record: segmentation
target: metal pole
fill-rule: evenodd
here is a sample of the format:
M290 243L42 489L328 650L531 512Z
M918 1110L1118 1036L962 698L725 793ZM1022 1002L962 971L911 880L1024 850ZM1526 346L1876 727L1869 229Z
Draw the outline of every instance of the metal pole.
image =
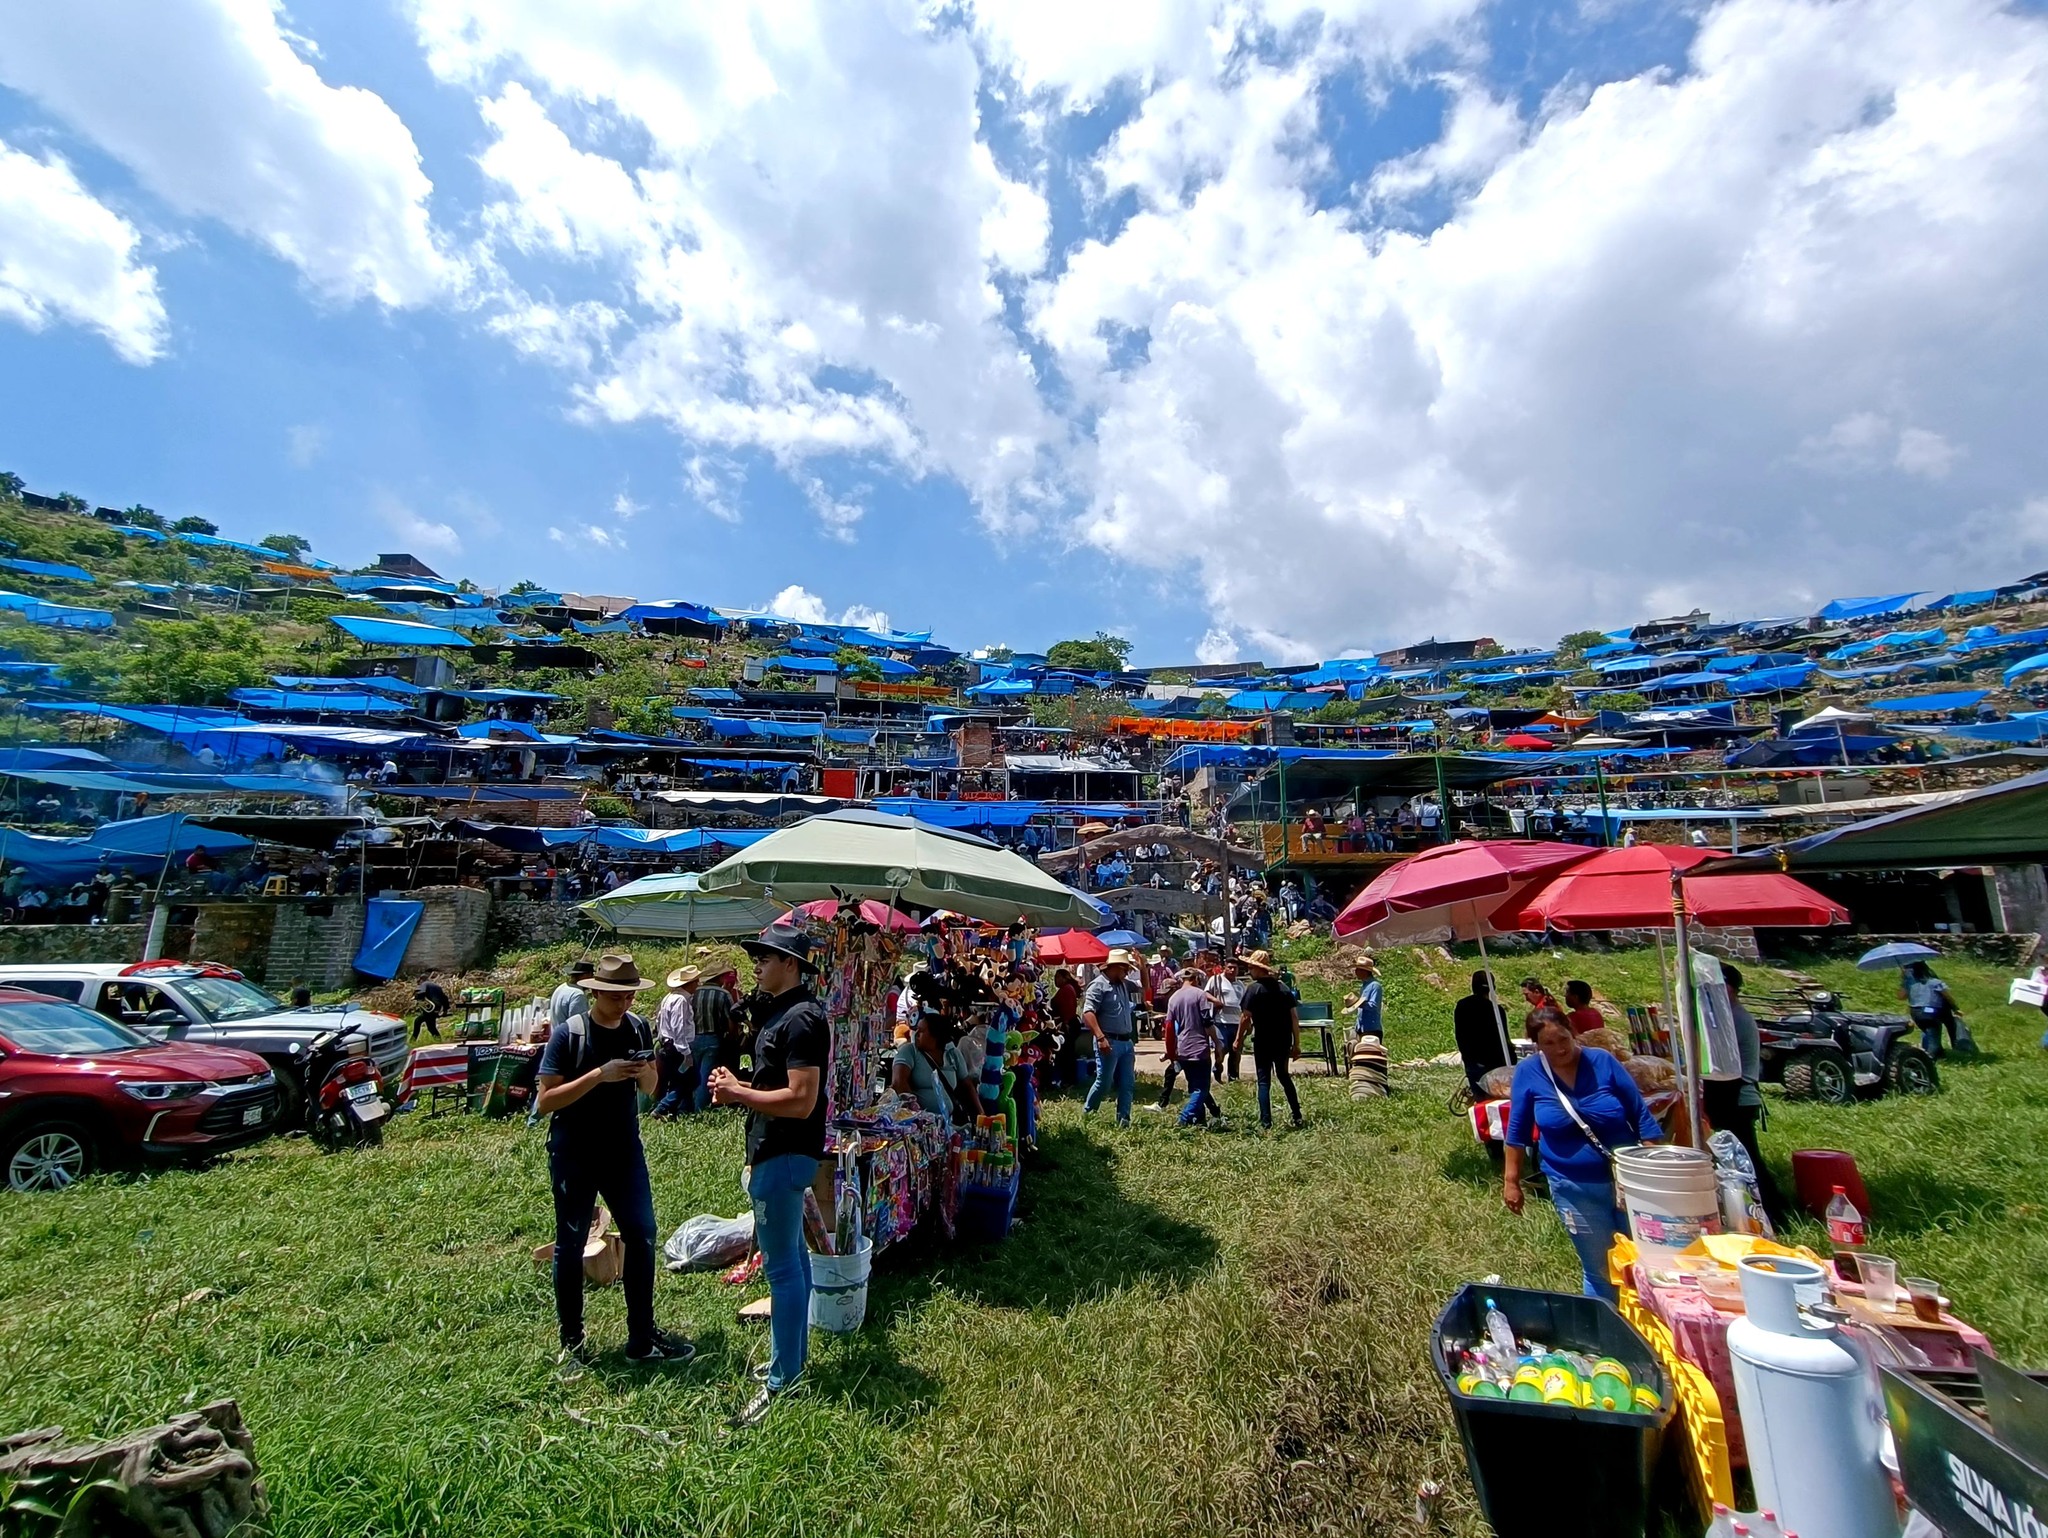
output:
M1488 979L1489 995L1505 1056L1504 1061L1511 1070L1517 1061L1506 1028L1505 1011L1498 998L1498 983L1492 971L1484 939L1484 924L1475 913L1475 934L1484 971Z
M1698 1040L1691 975L1688 917L1683 891L1683 873L1675 866L1670 873L1676 956L1678 1017L1685 1044L1681 1069L1691 1142L1696 1149L1704 1146L1701 1122Z
M1594 768L1601 819L1602 843L1604 847L1612 847L1613 843L1612 825L1609 819L1603 768L1601 758L1595 757Z
M1453 833L1451 810L1449 806L1441 752L1435 752L1432 757L1440 816L1439 825L1439 843L1450 842Z

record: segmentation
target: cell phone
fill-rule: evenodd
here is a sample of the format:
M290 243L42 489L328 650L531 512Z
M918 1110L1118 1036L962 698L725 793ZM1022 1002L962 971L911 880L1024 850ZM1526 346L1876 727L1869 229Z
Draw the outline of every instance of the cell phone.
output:
M625 1055L625 1060L632 1063L642 1063L654 1061L656 1055L655 1051L650 1049L631 1052Z

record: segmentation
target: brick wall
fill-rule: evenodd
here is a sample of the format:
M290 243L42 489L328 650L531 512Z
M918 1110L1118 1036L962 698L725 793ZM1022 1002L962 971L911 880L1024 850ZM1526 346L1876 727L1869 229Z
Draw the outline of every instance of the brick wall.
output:
M97 925L0 925L0 962L18 964L73 962L131 962L141 959L147 936L147 924ZM182 955L167 948L167 954ZM178 932L170 931L167 940Z
M319 991L350 986L355 977L351 961L359 946L363 927L363 905L356 899L334 899L329 916L311 916L301 904L275 904L273 929L264 965L264 980L273 991L281 991L301 981Z
M278 905L269 902L199 904L189 950L182 953L188 959L212 961L235 968L260 981L265 980Z
M407 949L401 969L406 976L428 971L461 971L473 966L483 955L493 904L489 893L473 888L447 886L420 888L406 895L424 904L421 919Z

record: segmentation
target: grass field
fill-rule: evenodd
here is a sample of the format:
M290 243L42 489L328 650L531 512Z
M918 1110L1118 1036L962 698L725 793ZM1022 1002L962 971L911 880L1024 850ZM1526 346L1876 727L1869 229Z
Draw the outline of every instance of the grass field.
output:
M554 1375L552 1304L528 1251L550 1235L541 1143L514 1125L403 1117L382 1149L326 1157L297 1139L272 1143L208 1170L96 1181L66 1194L0 1201L0 1428L62 1423L77 1433L111 1433L221 1394L238 1398L257 1439L283 1534L819 1533L1213 1534L1403 1532L1420 1481L1444 1482L1450 1531L1481 1532L1427 1345L1432 1318L1457 1283L1494 1271L1518 1283L1569 1288L1577 1272L1549 1210L1502 1211L1487 1162L1445 1107L1455 1071L1404 1070L1390 1100L1354 1105L1336 1083L1304 1080L1311 1126L1259 1136L1244 1085L1224 1089L1234 1132L1187 1135L1149 1114L1127 1133L1054 1102L1014 1236L985 1253L904 1249L879 1266L864 1333L818 1343L812 1387L752 1434L723 1429L765 1339L733 1319L741 1295L706 1276L661 1276L660 1314L700 1342L698 1363L657 1376L610 1357L575 1383ZM1959 961L1943 967L1987 1051L1982 1062L1947 1069L1941 1097L1836 1110L1773 1104L1766 1151L1823 1145L1855 1150L1877 1202L1872 1245L1937 1279L2009 1358L2047 1362L2048 1158L2038 1134L2048 1085L2037 1014L2003 1007L2004 975ZM648 1129L663 1229L701 1211L737 1211L738 1125L725 1116ZM1470 964L1405 950L1386 957L1393 1056L1422 1058L1449 1047L1449 1006ZM1585 977L1617 1001L1655 996L1653 953L1516 959L1502 971ZM1870 1006L1887 1003L1889 978L1816 963L1807 968ZM616 1346L622 1311L616 1291L592 1295L592 1338ZM1310 997L1337 990L1332 964L1308 958L1299 973Z

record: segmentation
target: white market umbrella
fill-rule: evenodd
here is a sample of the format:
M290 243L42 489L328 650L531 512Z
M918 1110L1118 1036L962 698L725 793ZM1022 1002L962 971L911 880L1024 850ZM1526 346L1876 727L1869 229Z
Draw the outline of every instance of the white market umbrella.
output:
M820 900L868 898L926 909L948 909L996 924L1022 918L1031 924L1094 928L1110 911L1099 902L1064 885L1012 852L979 837L926 824L911 818L861 810L844 810L817 816L776 832L737 852L701 875L700 891L711 896L768 898L790 906Z
M753 935L783 916L785 905L765 899L703 895L697 873L678 873L645 876L577 906L601 925L615 933L677 939L711 938L744 934Z

